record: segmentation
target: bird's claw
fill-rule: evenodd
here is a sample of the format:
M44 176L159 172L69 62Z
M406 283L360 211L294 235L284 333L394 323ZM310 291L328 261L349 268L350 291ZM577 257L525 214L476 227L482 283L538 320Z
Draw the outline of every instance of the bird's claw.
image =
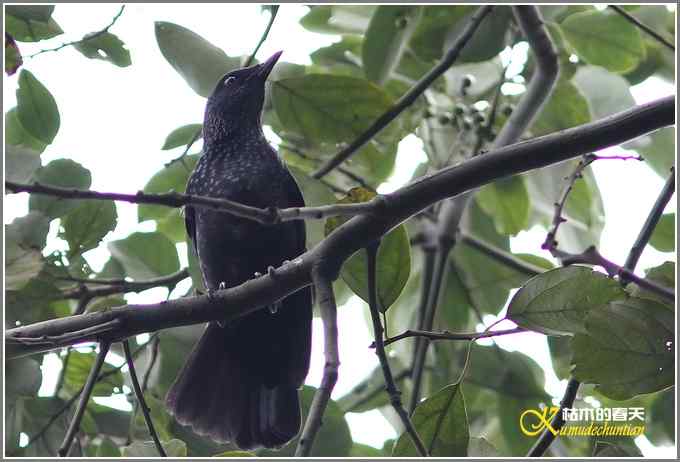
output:
M280 301L278 301L268 306L268 308L271 314L276 314L279 310L281 306L282 302Z

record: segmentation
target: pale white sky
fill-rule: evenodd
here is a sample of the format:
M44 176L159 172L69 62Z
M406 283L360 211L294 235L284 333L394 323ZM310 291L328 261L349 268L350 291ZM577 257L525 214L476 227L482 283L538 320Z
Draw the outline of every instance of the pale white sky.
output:
M181 125L201 122L205 100L195 94L165 60L158 49L154 34L154 21L171 21L195 31L230 55L250 54L268 20L256 5L178 4L130 4L112 30L126 43L132 54L132 66L121 69L106 62L87 59L71 47L26 61L25 66L45 84L56 98L61 114L61 126L55 141L42 156L44 165L54 158L67 157L81 163L92 171L92 190L132 192L139 191L160 167L179 153L160 150L166 135ZM601 252L611 260L622 263L663 183L649 168L636 162L599 161L593 166L602 194L606 215L606 226L602 235ZM334 397L342 396L378 364L373 352L367 348L371 341L362 312L364 305L355 298L340 310L341 360L343 364ZM282 5L269 37L257 55L261 59L278 50L284 50L283 60L304 64L309 62L309 52L338 40L336 36L314 34L303 29L297 21L308 9L298 5ZM67 34L37 45L20 43L24 56L39 49L79 38L108 24L120 7L114 4L58 4L53 16ZM502 347L526 353L547 369L545 386L554 397L561 397L566 381L560 382L550 370L550 360L545 336L526 333L496 339ZM381 447L383 440L396 436L380 413L375 411L347 416L355 441ZM403 185L416 164L425 158L418 140L410 137L400 147L395 174L382 193ZM106 240L120 239L133 231L154 229L148 225L137 226L135 205L118 204L119 226ZM535 228L512 239L512 250L546 255L538 249L546 231ZM315 320L312 368L307 380L310 385L319 385L323 360L321 323ZM675 92L671 85L658 81L633 88L636 101L642 102ZM26 195L10 195L4 199L4 224L27 212ZM638 266L639 271L676 258L673 254L662 254L647 246ZM5 79L3 91L5 111L15 105L16 76ZM637 441L646 456L667 456L676 454L673 448L654 448L643 437ZM159 289L127 297L130 302L148 303L166 295ZM86 255L95 269L104 264L106 252L94 250ZM54 367L50 372L40 393L47 393L53 387ZM676 210L674 197L667 210ZM128 405L121 399L115 405Z

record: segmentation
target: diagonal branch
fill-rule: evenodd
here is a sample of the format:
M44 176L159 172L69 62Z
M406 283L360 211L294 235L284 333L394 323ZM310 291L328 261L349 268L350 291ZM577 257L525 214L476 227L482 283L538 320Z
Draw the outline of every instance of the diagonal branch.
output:
M381 116L363 133L352 142L319 167L311 176L318 179L324 176L350 157L411 105L431 86L433 82L454 64L463 48L473 35L480 23L493 7L489 5L485 5L478 8L472 16L458 38L439 63L426 74L386 112Z
M584 125L495 150L454 167L445 168L382 197L383 207L381 215L360 215L347 221L309 251L272 273L225 290L218 291L210 297L188 297L150 305L129 305L104 311L50 320L5 330L6 358L13 358L84 342L103 340L118 341L133 335L182 325L197 324L219 319L232 320L268 305L311 283L311 269L321 261L337 273L342 263L354 253L385 234L405 220L434 203L479 187L504 176L520 173L566 160L634 138L673 123L675 115L674 97L666 97Z
M128 340L123 341L123 346L126 360L129 370L130 377L133 385L133 388L150 434L161 457L168 457L159 439L150 415L150 410L146 403L143 392L140 386L134 366L134 360L131 353Z
M272 5L269 9L270 17L267 25L260 39L252 53L245 62L244 67L250 66L253 62L257 53L264 42L266 40L269 33L278 13L279 5Z
M550 422L550 426L557 432L564 426L565 422L563 415L563 409L572 407L577 395L580 384L581 383L572 377L568 382L563 398L560 403L560 408L558 412ZM546 428L527 455L527 457L539 457L543 455L557 436Z
M637 27L652 37L657 41L669 49L674 52L675 50L675 46L651 28L643 23L619 6L615 5L608 5L608 6Z
M299 440L295 455L297 457L305 457L310 455L318 431L322 424L322 419L333 389L337 381L339 364L337 317L337 308L332 285L333 279L327 275L322 267L316 265L312 270L312 277L324 327L324 350L325 362L321 384L314 395L302 433Z
M378 305L377 295L376 264L377 253L379 245L379 240L366 248L368 265L367 272L368 276L369 306L374 332L376 354L379 359L383 373L385 384L385 391L389 394L391 404L401 421L410 438L421 457L428 457L429 454L403 406L401 398L401 393L397 387L391 371L384 345L384 330L380 320L380 311Z
M76 411L70 423L63 441L58 451L58 456L63 457L68 456L69 451L76 433L77 433L88 402L94 387L97 381L97 378L102 367L110 346L110 342L102 342L100 345L100 350L92 367L82 391L80 394L80 399L77 406Z

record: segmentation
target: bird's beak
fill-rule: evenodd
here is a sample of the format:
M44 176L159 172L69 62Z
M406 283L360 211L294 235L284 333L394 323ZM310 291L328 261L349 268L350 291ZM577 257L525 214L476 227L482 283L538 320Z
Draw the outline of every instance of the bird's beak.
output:
M259 69L257 70L257 74L262 80L266 80L279 58L284 51L279 51L275 53L268 59L265 62L258 65Z

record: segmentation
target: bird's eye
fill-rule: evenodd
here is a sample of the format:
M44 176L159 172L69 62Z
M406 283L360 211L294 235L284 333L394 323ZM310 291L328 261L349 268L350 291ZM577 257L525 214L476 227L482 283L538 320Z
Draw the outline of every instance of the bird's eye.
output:
M232 83L232 82L236 80L236 77L234 76L228 76L224 81L224 85L226 86Z

